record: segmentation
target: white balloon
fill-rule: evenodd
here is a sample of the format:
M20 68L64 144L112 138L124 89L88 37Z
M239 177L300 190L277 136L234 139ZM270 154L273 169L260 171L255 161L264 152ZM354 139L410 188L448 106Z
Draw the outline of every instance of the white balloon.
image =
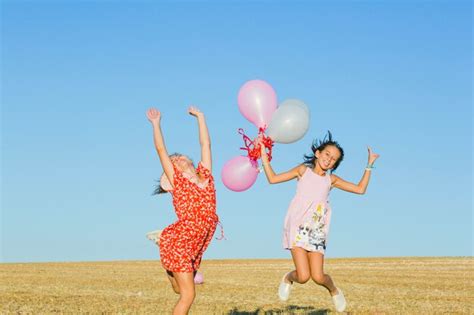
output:
M279 107L288 106L298 106L302 108L307 112L308 116L310 114L308 106L302 101L297 99L288 99L279 104Z
M270 123L266 132L269 137L276 142L281 143L292 143L302 138L308 130L310 114L307 106L302 102L292 102L295 100L288 100L288 103L282 103L283 106L279 106L272 116Z

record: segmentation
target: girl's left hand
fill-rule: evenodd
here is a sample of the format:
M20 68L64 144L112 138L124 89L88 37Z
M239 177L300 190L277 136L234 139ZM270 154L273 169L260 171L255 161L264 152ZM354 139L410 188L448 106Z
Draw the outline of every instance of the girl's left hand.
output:
M379 158L380 155L373 152L372 151L372 150L369 146L368 148L368 164L373 164L377 158Z
M193 106L190 106L188 110L189 114L198 118L201 117L205 116L204 115L199 109Z

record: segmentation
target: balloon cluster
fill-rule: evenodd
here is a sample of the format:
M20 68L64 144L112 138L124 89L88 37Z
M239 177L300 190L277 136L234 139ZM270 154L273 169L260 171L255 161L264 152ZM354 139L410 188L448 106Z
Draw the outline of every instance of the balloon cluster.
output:
M281 143L292 143L302 138L308 129L310 112L308 108L302 101L295 99L290 99L286 100L277 107L277 97L275 92L271 85L264 81L260 80L252 80L245 83L240 89L238 95L238 106L240 111L243 116L258 128L258 137L265 147L270 161L274 142ZM242 136L244 141L244 145L241 149L247 151L247 156L238 156L230 160L224 165L221 175L224 185L231 190L239 192L248 189L255 183L258 173L258 160L260 157L261 149L259 143L255 140L252 141L244 132L241 127L238 131Z

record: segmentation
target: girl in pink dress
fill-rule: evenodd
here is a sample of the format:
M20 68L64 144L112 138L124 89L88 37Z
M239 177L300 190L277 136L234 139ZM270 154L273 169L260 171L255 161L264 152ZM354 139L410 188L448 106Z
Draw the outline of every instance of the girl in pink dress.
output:
M331 217L331 209L329 203L329 193L333 187L357 194L364 194L368 185L373 164L379 155L374 153L368 147L368 164L358 185L346 181L331 173L338 167L344 156L343 150L337 142L333 140L330 131L323 141L314 141L312 147L312 155L306 155L303 163L284 173L276 174L270 164L263 144L260 140L263 169L270 184L275 184L298 178L296 194L291 202L284 222L283 247L291 251L295 269L285 274L282 279L279 289L279 297L283 302L289 298L292 282L305 283L311 278L317 284L325 287L332 297L336 310L341 313L346 307L346 301L342 291L335 286L331 277L323 271L324 258Z

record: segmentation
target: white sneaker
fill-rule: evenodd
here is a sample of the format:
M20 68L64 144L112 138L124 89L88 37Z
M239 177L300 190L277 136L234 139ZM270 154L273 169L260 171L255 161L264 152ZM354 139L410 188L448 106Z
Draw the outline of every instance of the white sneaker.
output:
M156 230L154 231L148 232L146 235L147 239L148 239L153 242L158 244L159 240L162 230Z
M278 294L281 301L287 301L289 297L290 292L292 287L292 283L288 283L285 281L287 278L287 277L291 271L287 273L286 273L282 279L279 286Z
M338 312L342 312L345 310L346 306L346 300L342 291L338 288L336 288L338 292L339 293L331 297L335 306L336 311Z

